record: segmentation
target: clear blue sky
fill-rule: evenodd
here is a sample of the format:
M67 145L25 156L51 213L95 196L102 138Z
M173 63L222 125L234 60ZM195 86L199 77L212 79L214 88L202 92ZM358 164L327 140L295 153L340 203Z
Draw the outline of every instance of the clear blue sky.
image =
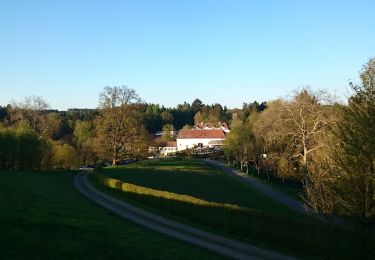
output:
M184 101L192 102L197 96L205 103L219 102L230 107L240 107L243 102L268 100L286 96L291 90L308 85L314 89L325 88L335 90L341 95L347 93L349 79L358 81L358 73L364 63L375 54L375 1L288 1L184 0L84 1L80 0L46 1L1 0L0 5L0 105L5 105L13 99L19 101L30 95L42 96L52 108L63 109L75 107L97 107L98 96L104 85L126 85L137 90L143 100L168 106L173 106Z

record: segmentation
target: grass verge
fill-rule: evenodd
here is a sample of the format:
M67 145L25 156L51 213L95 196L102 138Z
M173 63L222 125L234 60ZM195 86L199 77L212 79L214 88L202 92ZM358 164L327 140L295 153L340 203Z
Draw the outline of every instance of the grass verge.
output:
M145 229L123 219L92 203L81 195L73 186L74 172L61 171L59 172L0 172L0 250L2 259L135 259L216 259L221 257Z

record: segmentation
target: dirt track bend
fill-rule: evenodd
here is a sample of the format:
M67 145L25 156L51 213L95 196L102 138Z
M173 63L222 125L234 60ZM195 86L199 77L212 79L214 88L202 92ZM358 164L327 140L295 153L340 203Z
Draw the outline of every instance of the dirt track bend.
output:
M155 214L133 206L125 202L112 197L101 192L94 188L88 181L86 172L82 172L77 174L74 180L74 184L78 191L91 200L103 207L135 223L173 238L187 242L222 255L236 259L296 259L292 257L274 252L241 242L206 232L165 218Z
M302 202L299 201L279 191L278 191L255 178L246 174L236 170L220 162L207 159L209 160L205 160L207 163L221 169L225 173L234 177L246 184L259 191L271 198L282 204L303 214L312 215L310 212L307 212Z

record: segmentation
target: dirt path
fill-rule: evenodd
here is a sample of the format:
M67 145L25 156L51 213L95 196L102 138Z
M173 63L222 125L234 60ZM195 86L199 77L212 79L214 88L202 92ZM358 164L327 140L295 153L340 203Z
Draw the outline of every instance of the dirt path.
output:
M241 242L216 235L167 219L155 214L133 206L123 201L116 199L97 190L86 180L87 173L83 172L75 176L74 184L77 189L85 196L96 203L109 210L135 223L155 231L166 235L195 245L222 255L236 259L295 259L295 258L267 250Z
M268 185L264 184L257 179L253 177L229 167L224 164L220 162L207 159L209 160L205 160L208 164L212 165L221 169L227 174L235 177L246 184L259 191L278 202L284 205L301 213L313 216L318 217L318 216L313 215L306 211L304 206L302 202L295 199L281 192L276 190Z

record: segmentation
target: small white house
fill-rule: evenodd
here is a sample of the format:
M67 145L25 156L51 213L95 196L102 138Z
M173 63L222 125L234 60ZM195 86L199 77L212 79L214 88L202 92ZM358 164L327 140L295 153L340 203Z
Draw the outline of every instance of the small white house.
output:
M164 145L159 147L159 154L162 156L168 156L177 152L177 147L176 142L168 142Z
M208 147L212 148L213 147L221 147L225 139L225 132L222 130L200 130L192 129L190 130L180 131L180 132L177 138L177 150L180 151L197 147L202 147L200 148Z

